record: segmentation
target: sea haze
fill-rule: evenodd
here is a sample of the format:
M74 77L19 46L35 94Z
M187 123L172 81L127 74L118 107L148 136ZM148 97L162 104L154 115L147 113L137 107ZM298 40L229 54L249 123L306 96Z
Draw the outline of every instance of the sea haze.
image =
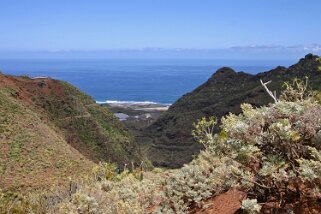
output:
M185 60L181 59L177 60L152 59L146 60L134 59L136 60L94 59L80 59L82 60L70 59L66 60L60 59L38 59L40 60L31 59L25 60L21 59L8 59L4 60L0 60L0 69L4 74L21 75L27 75L31 77L42 76L49 76L55 79L64 80L76 86L94 98L97 102L118 101L153 102L167 104L171 104L184 94L191 91L204 82L219 68L223 66L227 66L231 67L237 71L244 71L253 74L269 70L279 65L288 66L296 61L258 61L244 60L240 61L234 60L209 60L191 59Z

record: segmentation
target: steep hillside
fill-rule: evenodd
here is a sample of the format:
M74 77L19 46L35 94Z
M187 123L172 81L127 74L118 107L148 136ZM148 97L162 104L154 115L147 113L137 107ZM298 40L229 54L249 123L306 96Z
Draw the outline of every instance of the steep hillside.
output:
M295 77L309 77L310 85L313 89L321 89L321 73L320 68L321 64L320 59L316 56L309 54L294 65L288 68L282 67L278 67L270 71L252 75L241 72L235 72L232 68L223 67L213 74L206 83L197 88L192 92L185 95L172 105L167 112L160 117L157 121L145 130L146 137L141 141L149 141L152 145L149 150L149 154L156 166L177 167L192 160L192 156L200 150L201 146L194 141L191 134L193 128L193 124L201 117L214 115L219 118L225 115L229 112L236 113L240 113L240 103L249 103L255 106L261 106L273 101L266 93L260 83L260 78L264 81L273 80L269 87L273 90L280 91L284 82L290 80Z
M1 147L0 160L0 188L15 188L31 186L43 186L47 184L52 184L69 176L77 176L82 173L90 171L95 162L102 161L108 161L122 164L131 161L139 161L138 152L131 136L127 133L122 125L107 108L99 106L89 97L68 83L47 78L31 79L27 77L17 77L0 74L0 143Z

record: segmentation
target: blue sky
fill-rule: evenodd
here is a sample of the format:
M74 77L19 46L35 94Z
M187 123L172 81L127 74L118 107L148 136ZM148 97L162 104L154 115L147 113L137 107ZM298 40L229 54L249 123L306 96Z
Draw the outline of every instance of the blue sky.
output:
M288 48L299 45L303 48L308 45L318 46L321 42L321 0L315 0L210 0L76 0L0 0L0 51L34 50L91 50L122 49L126 48L133 49L150 47L173 48L222 49L236 46L248 48L281 46Z

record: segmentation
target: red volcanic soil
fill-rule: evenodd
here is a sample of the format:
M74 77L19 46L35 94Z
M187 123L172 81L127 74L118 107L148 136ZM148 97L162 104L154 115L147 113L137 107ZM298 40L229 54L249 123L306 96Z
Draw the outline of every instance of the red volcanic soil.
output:
M197 209L197 208L191 211L190 213L201 214L233 214L237 212L241 207L241 201L245 198L246 194L243 192L236 190L233 189L228 191L210 199L205 202L202 209Z
M60 84L56 84L59 82L50 78L46 78L32 79L20 77L9 76L1 75L0 73L0 88L7 87L11 87L16 90L12 95L22 100L30 103L32 102L31 98L36 95L42 94L43 95L55 94L59 96L60 94L63 98L64 92Z

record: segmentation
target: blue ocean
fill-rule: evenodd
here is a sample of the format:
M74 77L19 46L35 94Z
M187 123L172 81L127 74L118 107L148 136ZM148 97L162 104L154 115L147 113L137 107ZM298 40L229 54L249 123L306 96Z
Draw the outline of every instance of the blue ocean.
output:
M267 71L279 65L288 66L296 61L251 61L223 60L187 59L188 60L167 60L161 59L149 60L133 59L129 60L121 59L117 60L113 59L47 59L30 59L26 60L20 59L0 60L0 69L4 74L21 75L27 75L31 77L42 76L49 76L55 79L64 80L76 86L94 98L97 102L117 102L121 101L144 102L151 102L167 104L171 104L184 94L188 93L204 82L219 68L223 66L227 66L231 67L237 71L243 71L254 74L260 72Z

